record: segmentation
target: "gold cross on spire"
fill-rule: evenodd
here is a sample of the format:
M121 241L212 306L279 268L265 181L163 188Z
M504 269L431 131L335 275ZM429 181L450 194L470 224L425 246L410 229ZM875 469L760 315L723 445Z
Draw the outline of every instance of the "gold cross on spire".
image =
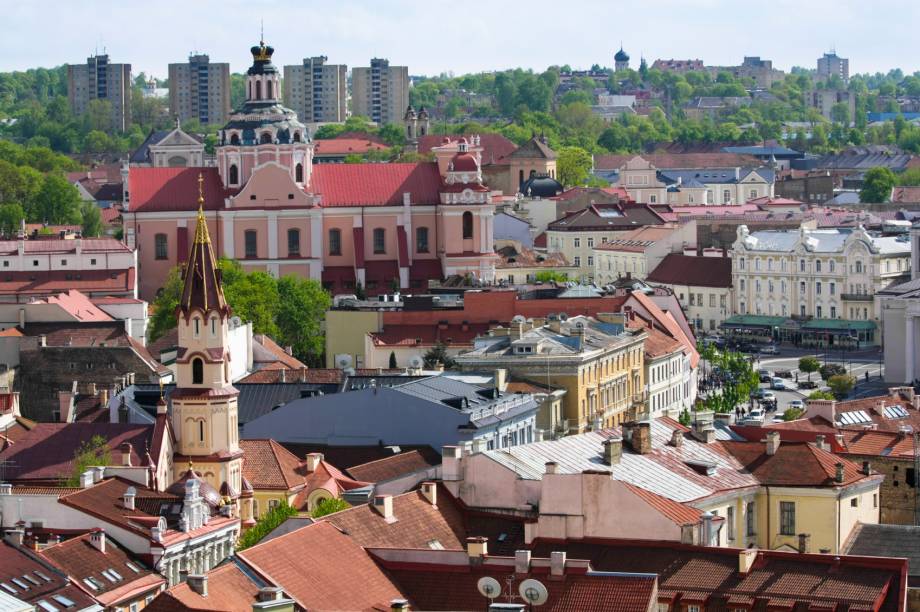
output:
M199 173L198 178L198 185L199 193L198 200L199 210L198 208L197 222L194 240L195 244L205 244L210 243L210 239L206 221L203 210L204 201L203 188L204 179L202 173Z

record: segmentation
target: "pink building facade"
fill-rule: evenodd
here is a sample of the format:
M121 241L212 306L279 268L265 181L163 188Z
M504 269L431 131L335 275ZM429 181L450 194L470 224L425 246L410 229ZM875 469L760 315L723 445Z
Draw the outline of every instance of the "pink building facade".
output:
M272 48L262 45L252 48L254 62L247 75L247 100L220 132L216 168L129 168L125 191L125 241L137 249L140 296L151 299L163 285L171 268L184 263L198 208L198 175L204 178L205 215L217 254L239 260L247 270L262 270L277 276L293 274L318 280L332 293L353 293L359 283L370 293L427 288L427 280L467 274L486 283L494 281L493 214L491 191L481 180L481 149L475 140L447 140L433 150L434 162L378 164L313 164L314 146L294 112L280 105L277 70L271 63Z

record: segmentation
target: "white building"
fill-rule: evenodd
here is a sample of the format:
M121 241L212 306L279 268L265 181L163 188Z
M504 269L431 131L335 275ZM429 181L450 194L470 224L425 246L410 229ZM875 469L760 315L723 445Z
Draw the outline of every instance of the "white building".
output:
M920 353L918 339L920 308L920 226L915 224L910 231L911 261L911 279L904 283L891 286L876 293L876 307L881 316L883 327L884 373L886 382L901 383L911 383L920 376Z
M797 319L778 331L782 340L811 345L846 343L875 344L880 340L876 330L880 320L874 304L874 294L904 277L910 269L910 244L904 238L871 236L863 227L847 230L749 231L746 225L740 225L732 251L732 285L734 289L733 311L737 314Z
M680 225L670 224L662 226L647 226L628 232L617 238L610 239L594 245L594 282L601 284L613 283L619 278L629 276L636 279L643 279L658 266L669 253L682 252L685 246L694 245L696 241L696 221Z

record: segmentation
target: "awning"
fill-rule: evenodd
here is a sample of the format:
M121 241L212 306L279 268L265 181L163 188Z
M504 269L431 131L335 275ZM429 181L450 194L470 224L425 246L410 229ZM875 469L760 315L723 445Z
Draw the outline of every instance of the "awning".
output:
M726 319L722 326L726 328L756 328L771 329L779 327L786 321L785 317L757 315L736 315Z
M806 331L846 332L851 331L869 331L877 329L874 321L860 320L820 319L811 319L802 325L802 329Z

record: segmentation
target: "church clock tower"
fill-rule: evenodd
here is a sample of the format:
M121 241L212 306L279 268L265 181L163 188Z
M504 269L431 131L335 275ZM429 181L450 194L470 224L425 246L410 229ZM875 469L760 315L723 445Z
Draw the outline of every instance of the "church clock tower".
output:
M176 365L177 386L172 395L172 424L177 440L173 479L179 479L190 462L194 465L194 470L223 496L225 502L237 506L242 486L243 453L238 442L238 392L233 386L230 379L229 322L231 311L224 297L220 275L203 211L203 177L199 175L199 208L194 239L184 272L184 285L176 313L178 325L178 351Z

